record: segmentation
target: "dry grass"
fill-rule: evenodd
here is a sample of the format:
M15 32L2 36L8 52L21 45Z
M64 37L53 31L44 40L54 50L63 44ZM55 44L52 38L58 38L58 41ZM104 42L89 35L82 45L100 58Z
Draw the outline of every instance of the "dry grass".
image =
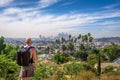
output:
M46 80L120 80L120 77L118 76L103 76L99 79L95 76L94 75L92 72L88 71L86 72L84 72L79 75L75 76L72 78L68 75L65 75L66 79L60 78L62 79L58 79L54 76L50 77L52 78L43 79Z
M88 71L80 73L80 76L77 76L77 80L98 80L96 76L95 78L95 76L92 72Z
M120 80L120 76L112 75L110 76L103 76L102 75L101 80Z
M39 60L38 59L37 64L40 64L48 66L52 66L55 65L53 66L58 65L56 63L48 59L41 59L43 60Z
M4 78L0 78L0 80L6 80Z

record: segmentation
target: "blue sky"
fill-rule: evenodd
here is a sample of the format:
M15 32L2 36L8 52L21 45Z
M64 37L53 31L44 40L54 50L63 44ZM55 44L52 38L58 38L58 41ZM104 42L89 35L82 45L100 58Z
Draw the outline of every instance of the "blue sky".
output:
M80 34L78 33L85 34L89 32L96 38L105 37L116 37L116 36L120 37L120 0L0 0L0 36L9 37L38 37L39 35L48 36L56 36L58 33L63 32L75 35L76 35Z

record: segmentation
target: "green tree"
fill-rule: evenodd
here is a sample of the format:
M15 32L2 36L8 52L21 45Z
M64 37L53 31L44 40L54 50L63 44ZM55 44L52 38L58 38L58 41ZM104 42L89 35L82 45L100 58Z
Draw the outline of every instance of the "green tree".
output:
M4 53L4 50L6 46L4 43L4 37L2 37L4 36L0 37L0 54Z

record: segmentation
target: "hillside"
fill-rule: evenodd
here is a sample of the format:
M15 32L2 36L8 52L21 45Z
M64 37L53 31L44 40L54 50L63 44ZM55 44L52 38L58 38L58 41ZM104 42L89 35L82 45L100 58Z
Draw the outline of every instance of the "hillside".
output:
M103 38L96 38L95 41L98 42L111 42L120 43L120 37L105 37Z

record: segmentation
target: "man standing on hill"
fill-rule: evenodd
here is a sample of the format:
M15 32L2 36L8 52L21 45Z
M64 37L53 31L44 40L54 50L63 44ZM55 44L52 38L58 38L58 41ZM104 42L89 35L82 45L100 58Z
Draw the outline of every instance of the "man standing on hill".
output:
M36 68L36 52L35 48L31 46L32 42L31 38L27 38L25 42L27 44L23 47L26 48L31 48L29 49L30 57L30 62L28 66L21 66L20 75L20 80L29 80L31 79L29 78L34 76L34 71Z

